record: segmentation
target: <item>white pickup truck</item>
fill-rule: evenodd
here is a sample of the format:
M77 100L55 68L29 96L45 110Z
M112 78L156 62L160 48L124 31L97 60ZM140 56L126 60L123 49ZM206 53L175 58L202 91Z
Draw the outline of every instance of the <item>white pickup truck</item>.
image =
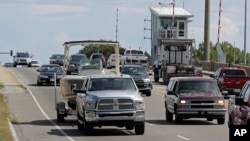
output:
M148 58L144 53L143 51L138 49L139 50L135 49L128 49L126 50L125 51L123 57L121 58L121 62L122 66L124 64L138 64L143 66L146 67L148 66Z

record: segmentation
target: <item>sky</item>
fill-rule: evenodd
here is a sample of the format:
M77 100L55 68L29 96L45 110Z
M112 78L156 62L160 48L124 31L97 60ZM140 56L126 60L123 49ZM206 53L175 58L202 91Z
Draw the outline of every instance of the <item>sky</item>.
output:
M150 40L143 37L150 37L150 31L143 28L150 29L150 13L149 8L156 5L160 2L166 4L170 4L174 0L0 0L0 61L2 64L6 62L12 62L13 58L8 54L12 49L14 54L18 51L26 51L34 55L34 59L43 64L49 63L49 58L52 54L63 53L64 51L63 43L68 41L85 40L110 40L117 41L125 48L139 48L150 53L151 51ZM220 42L226 41L238 48L244 50L245 0L221 0L220 36ZM176 7L182 7L194 15L192 22L188 24L189 31L196 42L196 48L200 42L204 42L204 30L205 0L175 0ZM210 0L210 41L216 44L218 35L219 5L219 0ZM250 13L247 16L247 27L246 38L249 39L250 25ZM70 54L75 53L83 47L75 47L70 50ZM247 52L250 52L249 43L247 40L246 45ZM247 2L247 8L250 8L250 2ZM248 14L250 10L246 9Z

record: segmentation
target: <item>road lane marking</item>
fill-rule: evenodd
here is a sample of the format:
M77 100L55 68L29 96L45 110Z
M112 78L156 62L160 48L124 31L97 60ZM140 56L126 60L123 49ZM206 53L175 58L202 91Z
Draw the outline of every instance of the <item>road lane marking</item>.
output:
M180 135L177 135L177 137L178 137L185 140L191 140L188 138L184 137Z
M74 141L74 139L67 135L57 124L50 119L50 118L45 112L42 108L40 104L39 103L36 98L28 87L25 88L27 89L29 93L32 97L34 101L43 115L45 116L48 121L49 119L49 122L57 128L60 132L61 133L69 140L72 141ZM20 78L19 80L24 86L25 84Z
M14 139L14 141L19 141L18 137L17 136L14 128L12 123L11 123L9 119L8 118L8 122L10 129L10 130Z

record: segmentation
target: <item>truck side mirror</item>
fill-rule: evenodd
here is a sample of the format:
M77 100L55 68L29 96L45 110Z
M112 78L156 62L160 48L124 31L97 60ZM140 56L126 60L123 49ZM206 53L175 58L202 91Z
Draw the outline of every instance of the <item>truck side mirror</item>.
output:
M247 102L244 102L244 99L240 97L236 97L235 100L235 105L247 105Z
M168 95L174 95L176 94L172 91L168 91L167 94Z

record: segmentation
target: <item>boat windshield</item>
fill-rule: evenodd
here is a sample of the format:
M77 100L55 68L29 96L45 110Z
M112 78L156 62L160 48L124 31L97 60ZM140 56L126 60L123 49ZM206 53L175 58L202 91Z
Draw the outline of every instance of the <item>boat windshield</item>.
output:
M82 59L80 62L80 68L81 70L92 69L103 69L102 61L99 59L91 59L93 60L86 59Z

